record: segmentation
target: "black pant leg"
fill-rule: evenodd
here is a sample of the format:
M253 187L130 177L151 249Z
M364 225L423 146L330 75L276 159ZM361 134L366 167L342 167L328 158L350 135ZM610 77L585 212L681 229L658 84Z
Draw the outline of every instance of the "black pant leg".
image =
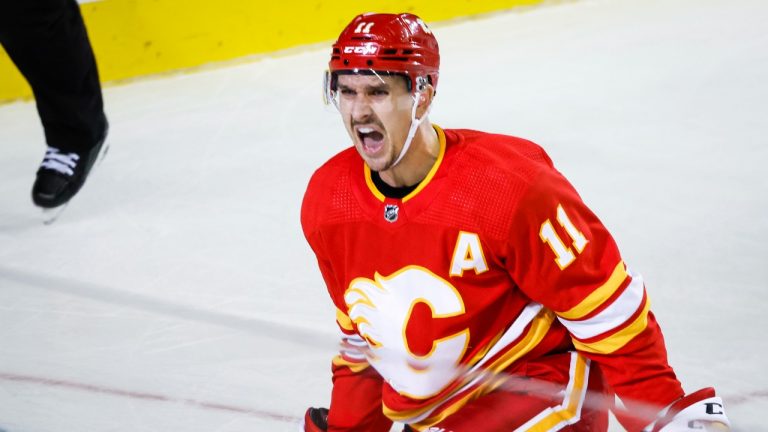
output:
M0 0L0 42L29 83L35 96L37 107L45 132L47 143L64 151L83 151L92 148L105 132L106 122L103 112L103 102L96 63L79 7L75 0Z

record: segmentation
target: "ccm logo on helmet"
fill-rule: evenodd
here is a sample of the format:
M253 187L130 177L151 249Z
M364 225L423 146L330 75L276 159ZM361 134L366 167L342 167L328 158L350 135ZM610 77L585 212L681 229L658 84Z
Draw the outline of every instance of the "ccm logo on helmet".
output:
M364 46L346 46L343 50L345 54L356 53L354 54L369 55L373 55L377 53L379 47L372 45L366 45Z

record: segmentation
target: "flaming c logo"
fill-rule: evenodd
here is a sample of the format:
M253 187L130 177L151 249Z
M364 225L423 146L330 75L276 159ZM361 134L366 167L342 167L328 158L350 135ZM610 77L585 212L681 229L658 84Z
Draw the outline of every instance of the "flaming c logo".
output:
M352 281L344 296L348 309L348 315L356 325L361 336L367 341L370 348L366 354L369 361L394 389L402 394L415 398L428 398L445 388L459 373L456 367L466 350L469 339L469 329L446 335L433 336L430 349L415 354L406 338L406 330L414 316L414 311L417 306L424 310L424 305L428 306L429 316L420 315L422 320L450 318L465 314L464 304L458 291L448 282L425 268L417 266L408 266L386 277L375 273L374 279L358 278Z

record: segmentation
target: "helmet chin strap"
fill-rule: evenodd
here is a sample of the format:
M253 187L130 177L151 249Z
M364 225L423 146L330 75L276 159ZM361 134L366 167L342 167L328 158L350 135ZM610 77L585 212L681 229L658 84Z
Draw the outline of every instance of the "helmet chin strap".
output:
M422 92L417 90L414 96L414 102L411 113L411 123L409 131L403 146L398 156L395 161L390 167L391 168L396 166L403 158L407 152L418 128L422 122L427 116L431 108L431 103L428 105L426 110L419 120L416 117L416 113L418 106L418 102Z

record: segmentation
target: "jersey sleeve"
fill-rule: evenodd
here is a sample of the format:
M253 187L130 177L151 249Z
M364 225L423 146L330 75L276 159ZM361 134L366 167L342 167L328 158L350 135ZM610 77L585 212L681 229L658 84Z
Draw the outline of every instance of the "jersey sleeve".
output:
M349 317L340 310L337 310L337 322L342 334L340 353L333 360L332 370L333 374L333 387L328 422L328 431L333 432L366 430L376 432L386 432L390 430L392 423L383 413L382 406L382 378L368 363L363 352L367 348L367 344L355 331Z
M340 352L332 361L332 379L333 385L328 420L328 432L348 432L364 430L375 432L386 432L390 430L392 423L383 413L381 396L383 383L381 377L368 363L364 354L367 344L358 334L350 318L342 310L344 300L333 294L343 292L330 262L326 257L321 236L306 196L302 209L302 224L305 236L316 257L321 274L337 310L336 319L341 335Z
M649 423L657 410L684 395L681 386L668 362L662 333L650 310L650 302L641 276L630 269L622 259L613 238L597 217L586 206L569 182L556 169L544 169L527 188L513 215L506 266L521 290L530 298L555 312L559 320L569 332L575 348L597 363L616 394L629 410L642 414L636 419L628 419L623 425L630 430L638 430Z

